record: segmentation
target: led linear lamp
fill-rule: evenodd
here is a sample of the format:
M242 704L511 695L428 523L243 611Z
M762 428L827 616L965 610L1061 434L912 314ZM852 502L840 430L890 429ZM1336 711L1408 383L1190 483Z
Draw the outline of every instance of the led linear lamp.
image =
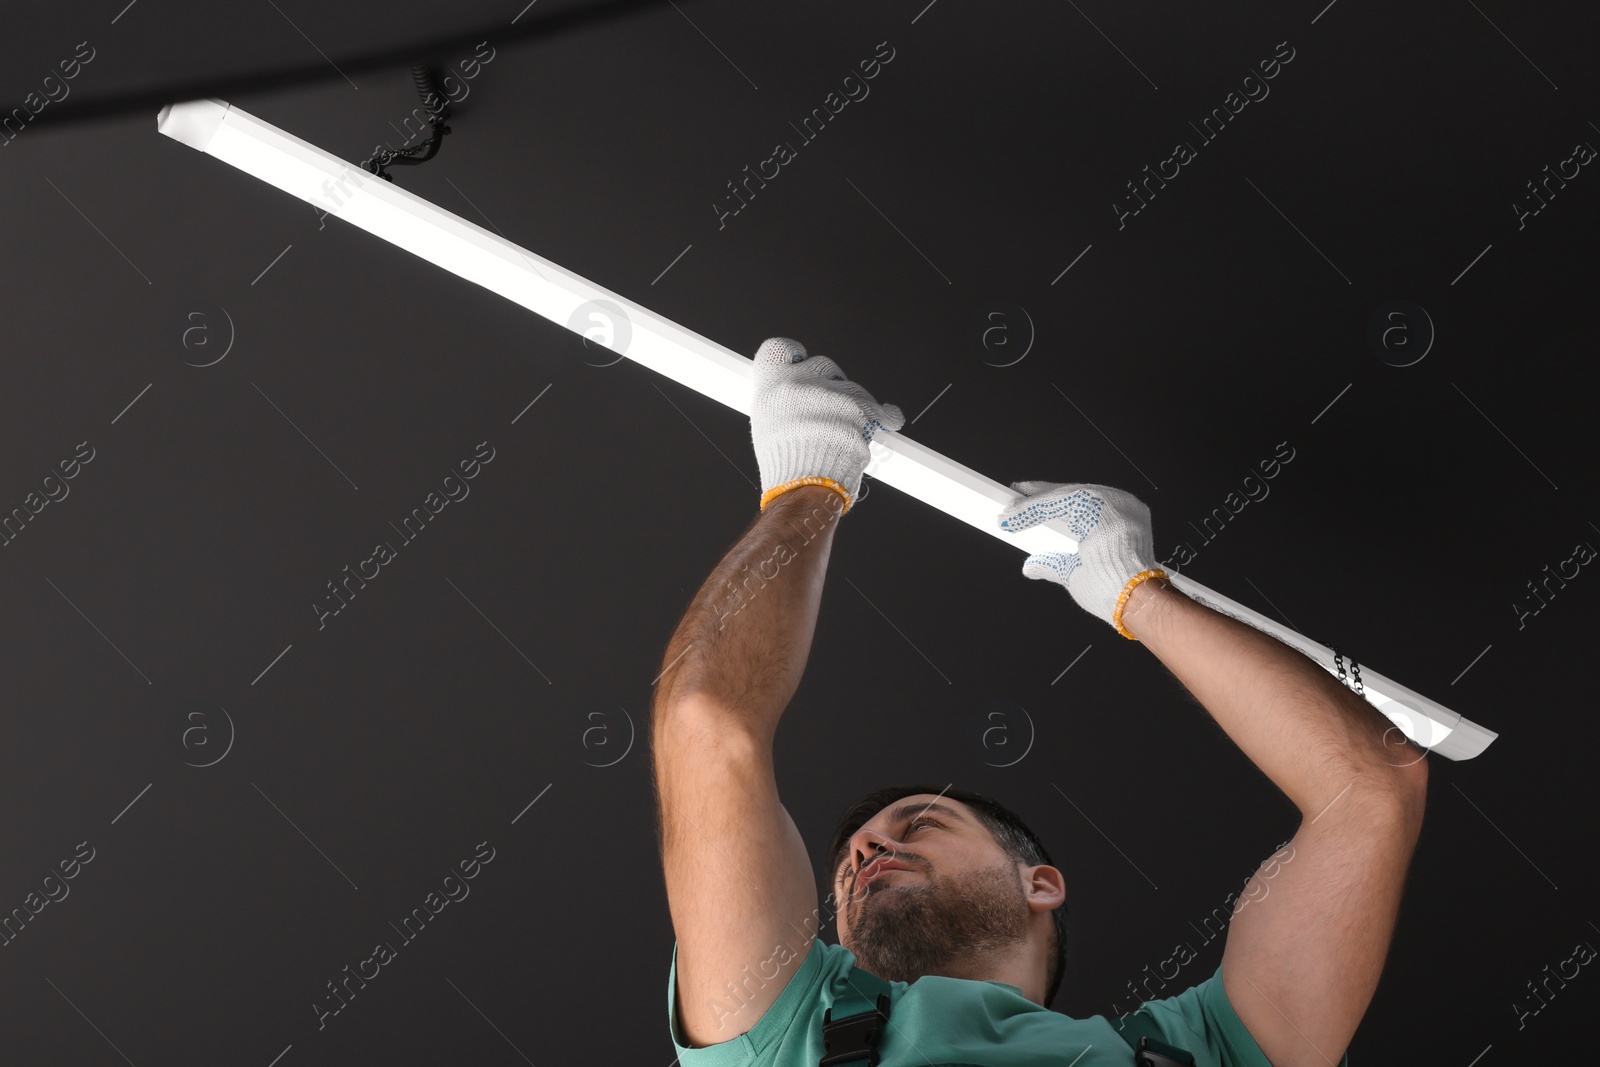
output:
M235 167L466 280L479 285L724 405L749 416L753 361L517 245L218 99L169 104L158 113L159 132ZM880 431L871 443L868 474L1023 552L1076 551L1077 543L1060 519L1013 535L998 528L997 514L1017 496L1014 491L896 432ZM1365 698L1416 744L1456 761L1477 756L1498 736L1442 705L1364 666L1361 673ZM1333 651L1169 568L1172 585L1193 599L1275 637L1337 676Z

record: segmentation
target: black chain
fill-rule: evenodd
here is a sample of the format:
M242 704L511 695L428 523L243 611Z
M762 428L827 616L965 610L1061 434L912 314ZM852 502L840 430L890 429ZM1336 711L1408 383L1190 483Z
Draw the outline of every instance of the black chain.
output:
M1364 689L1360 674L1359 666L1353 657L1350 657L1350 665L1354 680L1353 691L1358 695L1364 696ZM1346 680L1346 674L1340 651L1337 646L1333 646L1335 662L1340 682L1350 689L1350 685Z

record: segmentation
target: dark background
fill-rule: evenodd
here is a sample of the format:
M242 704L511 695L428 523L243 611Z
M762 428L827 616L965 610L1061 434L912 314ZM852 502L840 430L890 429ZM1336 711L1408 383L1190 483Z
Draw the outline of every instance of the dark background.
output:
M1193 545L1186 573L1501 733L1476 760L1432 759L1430 807L1384 979L1349 1052L1356 1063L1529 1064L1573 1050L1600 996L1591 966L1534 1015L1526 984L1600 937L1593 798L1595 578L1586 568L1537 613L1527 585L1599 537L1592 410L1597 179L1588 165L1520 228L1513 204L1582 142L1600 146L1592 4L1141 4L607 4L457 2L204 4L114 0L7 18L0 100L9 115L86 40L95 58L0 151L4 388L0 392L0 509L9 514L85 441L95 457L0 553L4 680L0 908L9 913L85 840L95 857L0 953L5 1063L622 1062L670 1067L665 990L673 941L656 847L645 722L665 643L698 585L756 512L759 476L744 417L427 263L155 131L163 102L215 95L346 160L366 159L419 103L408 62L454 66L490 42L437 159L392 170L398 184L741 353L792 335L915 420L904 433L994 478L1113 483L1151 504L1158 556ZM938 780L993 795L1030 821L1068 877L1073 947L1055 1010L1104 1014L1295 830L1297 813L1147 652L1020 571L1022 554L880 484L840 531L807 675L778 733L777 782L817 862L845 803L891 781ZM312 1006L483 840L496 852L470 887L320 1032ZM414 545L389 531L484 440L496 457ZM791 129L885 40L895 56L813 143ZM1282 43L1295 55L1211 144L1191 129ZM320 631L311 604L384 538L400 555ZM1285 441L1295 456L1210 544L1193 529ZM783 139L798 157L719 230L715 203ZM1198 156L1121 229L1113 206L1182 139ZM1179 980L1206 978L1221 958L1215 939ZM1372 323L1401 325L1387 347L1368 344ZM1000 708L1014 732L979 743Z

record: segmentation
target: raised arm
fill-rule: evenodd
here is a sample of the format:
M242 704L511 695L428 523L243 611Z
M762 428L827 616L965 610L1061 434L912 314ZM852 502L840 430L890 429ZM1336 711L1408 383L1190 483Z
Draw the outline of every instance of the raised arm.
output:
M1157 578L1136 585L1124 608L1123 624L1175 675L1254 764L1301 810L1301 825L1283 856L1251 877L1230 922L1222 964L1223 984L1231 1006L1276 1067L1333 1067L1340 1062L1376 990L1395 927L1406 874L1420 832L1427 782L1426 757L1369 704L1300 653L1256 629L1193 601Z
M761 512L702 585L667 646L653 704L651 735L659 834L668 901L676 937L676 1039L689 1048L720 1044L748 1031L768 1011L804 960L820 924L815 876L796 824L778 799L771 749L779 720L797 688L809 657L834 531L854 503L869 457L868 442L878 428L898 429L904 418L892 405L879 405L825 356L808 357L798 342L772 337L756 352L751 432L762 476Z
M755 520L704 582L669 644L653 707L652 750L662 860L669 907L676 937L677 1040L690 1048L721 1044L751 1029L776 1000L804 959L819 921L815 875L799 831L777 795L771 740L808 659L841 499L832 489L804 486L777 499Z
M1022 494L997 517L1003 530L1020 530L1059 518L1078 542L1077 553L1037 552L1024 562L1023 575L1061 583L1080 606L1151 650L1263 773L1302 811L1302 823L1290 846L1252 876L1230 922L1221 970L1227 1000L1275 1067L1337 1067L1374 994L1393 933L1406 872L1421 826L1427 779L1426 757L1370 705L1296 650L1171 588L1154 560L1149 508L1135 497L1114 487L1079 483L1019 482L1012 486Z

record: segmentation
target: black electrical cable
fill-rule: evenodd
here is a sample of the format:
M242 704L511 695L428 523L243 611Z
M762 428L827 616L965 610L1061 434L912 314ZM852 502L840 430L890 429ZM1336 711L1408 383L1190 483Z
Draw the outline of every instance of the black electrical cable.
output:
M444 136L452 131L445 123L450 114L449 101L440 90L435 70L424 64L413 64L411 68L414 83L428 113L432 132L428 140L419 145L395 150L379 147L374 156L360 163L363 168L392 183L394 178L384 169L389 165L396 164L418 165L432 158L436 154Z
M330 81L344 81L340 71L358 74L412 64L417 57L468 50L487 39L503 45L549 37L631 15L642 15L664 6L663 0L603 0L577 9L529 16L514 26L497 24L447 38L418 41L380 52L337 56L338 70L321 61L223 79L176 80L135 92L120 92L101 98L85 98L80 89L71 99L52 104L30 121L30 128L64 126L71 123L135 115L150 118L170 103L209 98L229 98Z

